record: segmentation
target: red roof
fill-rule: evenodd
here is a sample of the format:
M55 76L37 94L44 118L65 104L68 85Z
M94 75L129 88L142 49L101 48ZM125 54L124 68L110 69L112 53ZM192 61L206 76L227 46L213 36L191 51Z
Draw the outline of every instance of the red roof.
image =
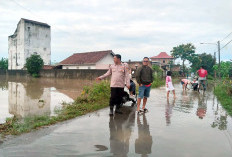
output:
M170 56L165 52L161 52L160 54L156 56L150 57L152 59L159 58L163 58L161 59L166 58L175 58L171 56Z
M64 65L77 64L94 64L101 60L103 58L107 55L110 54L114 55L113 51L111 50L108 50L104 51L100 51L90 52L80 53L76 53L71 56L60 62L60 65Z

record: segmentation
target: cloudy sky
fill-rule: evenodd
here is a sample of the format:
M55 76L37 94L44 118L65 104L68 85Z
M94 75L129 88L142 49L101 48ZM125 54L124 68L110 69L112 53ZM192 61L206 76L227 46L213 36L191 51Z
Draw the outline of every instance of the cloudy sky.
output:
M232 0L66 0L68 1L60 0L0 0L0 57L8 57L8 36L13 34L20 18L25 18L46 23L51 26L52 38L51 42L52 54L52 62L58 62L64 59L74 53L102 50L111 50L122 55L124 61L129 60L140 60L144 56L150 57L156 55L160 52L170 52L174 46L191 42L196 46L197 53L202 53L204 52L213 54L217 49L217 45L201 45L200 42L211 43L215 43L220 39L222 47L232 40L232 34L228 35L232 32ZM232 59L232 43L221 50L221 60L227 60Z

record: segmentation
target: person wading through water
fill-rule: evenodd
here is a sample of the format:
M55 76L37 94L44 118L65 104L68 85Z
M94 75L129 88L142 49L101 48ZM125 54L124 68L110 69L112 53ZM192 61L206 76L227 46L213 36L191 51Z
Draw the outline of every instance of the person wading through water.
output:
M147 112L149 111L145 108L147 101L148 96L149 98L150 92L151 85L154 79L153 76L153 70L148 66L149 60L149 58L148 57L144 57L143 61L143 65L138 68L136 72L136 80L139 85L139 95L137 101L137 110L138 114L142 112ZM140 108L141 99L143 99L143 106L141 111Z
M114 57L114 64L110 66L108 71L103 75L99 77L96 78L96 80L101 80L109 76L111 76L111 86L110 84L111 90L111 94L109 106L110 106L110 114L108 115L112 116L113 115L114 105L116 105L115 113L122 114L122 113L120 110L120 105L122 102L122 96L124 91L125 83L127 87L129 90L130 86L129 69L127 64L121 62L121 55L117 54Z

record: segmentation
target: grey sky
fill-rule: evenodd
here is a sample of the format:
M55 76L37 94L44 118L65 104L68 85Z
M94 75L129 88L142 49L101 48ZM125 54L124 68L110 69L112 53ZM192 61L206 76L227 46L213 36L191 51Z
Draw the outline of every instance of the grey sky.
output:
M231 16L232 4L231 0L144 0L71 0L67 1L61 0L48 0L44 1L40 0L0 0L0 57L8 57L8 36L14 33L18 22L21 18L25 18L47 23L51 26L52 32L52 60L60 61L74 53L91 51L112 49L116 53L120 53L124 60L140 60L144 56L150 57L164 51L170 53L173 47L183 43L193 43L197 49L197 53L202 53L204 52L213 54L217 49L216 45L200 45L199 42L206 42L215 43L219 40L221 40L232 31L232 20ZM232 59L232 43L222 50L222 60L227 60ZM232 39L232 34L220 44L223 46Z

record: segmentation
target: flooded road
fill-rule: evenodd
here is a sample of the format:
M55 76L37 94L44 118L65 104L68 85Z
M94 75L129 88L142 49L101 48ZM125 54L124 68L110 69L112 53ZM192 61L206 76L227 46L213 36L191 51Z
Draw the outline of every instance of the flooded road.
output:
M16 79L10 78L8 79L4 78L0 78L0 101L1 99L0 108L0 124L5 122L6 118L14 116L21 118L26 116L35 115L42 115L46 114L50 115L54 115L54 109L61 107L62 102L73 102L74 99L82 93L83 86L91 84L91 81L86 81L71 79L47 79L43 78L37 79L30 79L20 78Z
M109 117L109 108L104 109L57 125L27 134L22 135L4 142L0 146L0 157L9 157L18 156L27 157L31 156L36 157L65 157L69 156L92 157L107 157L111 156L130 157L144 157L148 156L165 157L232 157L232 119L223 109L210 89L205 93L198 93L191 91L183 93L180 84L175 84L177 99L173 100L172 95L170 95L170 100L166 100L166 92L164 87L151 90L151 96L148 100L147 108L150 109L148 113L141 115L135 114L135 107L131 107L129 102L122 108L123 115L116 115L113 117Z

